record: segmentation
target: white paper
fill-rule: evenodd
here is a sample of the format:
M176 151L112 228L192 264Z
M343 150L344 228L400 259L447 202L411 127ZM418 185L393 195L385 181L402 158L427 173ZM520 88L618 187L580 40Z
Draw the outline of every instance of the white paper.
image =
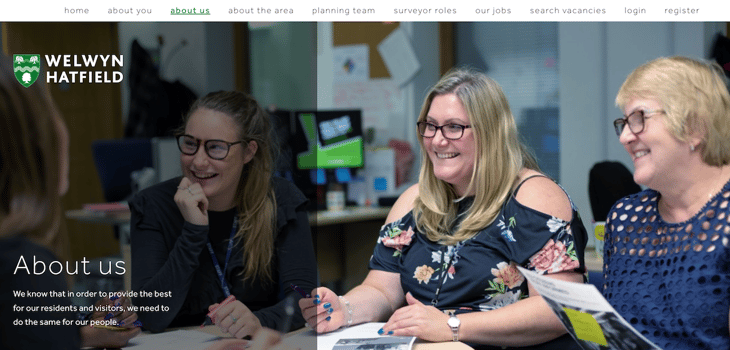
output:
M131 339L128 345L123 349L144 350L168 350L191 349L204 349L212 344L212 342L222 339L221 337L203 332L191 330L178 330L176 331L159 333L157 334L143 334Z
M420 69L420 65L406 32L399 26L378 45L378 51L383 59L391 77L397 86L401 86L409 81Z
M631 349L638 350L661 349L643 336L621 317L602 295L595 286L559 280L543 276L531 271L518 267L520 271L538 292L555 313L571 335L584 350L598 350L602 348L594 341L596 334L602 336L610 349ZM591 330L590 325L594 326L592 335L587 337L586 329Z
M358 45L338 46L333 48L333 72L335 82L360 82L369 80L369 47L365 44Z
M388 126L390 122L389 120L392 116L403 115L405 109L403 104L405 99L401 90L391 79L374 79L369 81L359 82L338 82L334 84L334 96L333 101L335 108L350 109L360 109L362 112L363 130L369 127L378 127L383 128Z
M370 323L366 323L350 327L340 329L333 332L322 334L316 334L311 330L291 338L297 338L297 343L303 341L306 343L307 338L316 338L317 346L317 350L332 350L339 340L346 339L379 338L377 337L389 338L389 336L381 336L376 332L383 327L385 323L379 322L374 322ZM415 340L415 337L409 337L412 338L407 349L410 349ZM284 340L287 344L291 339L288 338Z

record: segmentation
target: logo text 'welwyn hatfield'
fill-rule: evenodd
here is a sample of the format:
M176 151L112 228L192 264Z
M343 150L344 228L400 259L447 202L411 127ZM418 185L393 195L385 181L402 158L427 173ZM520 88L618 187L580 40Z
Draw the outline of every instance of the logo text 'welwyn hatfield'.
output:
M50 69L46 73L46 79L47 83L118 83L123 81L123 73L119 71L89 70L78 70L60 71L52 68L76 68L123 67L124 64L123 55L45 55L46 62Z

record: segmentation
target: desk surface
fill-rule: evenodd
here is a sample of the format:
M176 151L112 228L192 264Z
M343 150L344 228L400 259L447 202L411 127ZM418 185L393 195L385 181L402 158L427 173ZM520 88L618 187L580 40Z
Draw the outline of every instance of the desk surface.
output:
M283 340L285 344L294 349L300 348L304 350L317 349L317 336L311 331L304 328L288 333ZM462 350L466 350L473 349L469 346L460 342L453 342L433 343L417 339L413 346L413 350L445 350L449 349ZM210 325L203 328L196 326L167 330L166 333L177 330L198 331L221 337L228 337L229 335L222 333L218 327L214 325ZM138 336L140 337L156 336L146 332ZM130 344L135 343L131 340ZM141 342L143 344L149 342ZM130 347L135 349L135 346ZM141 345L144 347L148 345ZM156 342L154 339L152 342ZM137 344L141 344L139 341Z
M602 259L593 248L587 248L585 252L585 261L586 267L588 271L599 272L603 272L603 261Z
M385 219L389 213L391 208L389 207L348 207L341 211L319 211L315 213L311 213L309 217L311 226L321 226L337 224L342 224L361 221L374 220L382 220L385 224Z
M77 209L75 210L68 210L65 212L65 216L70 219L78 220L84 222L96 223L110 225L121 225L129 223L131 216L130 210L124 210L109 212L92 211L83 209Z
M311 335L314 333L303 327L302 329L288 333L283 340L284 343L295 349L300 348L305 350L310 349L317 349L316 344L316 336ZM413 346L413 350L445 350L449 349L460 350L468 350L473 348L461 342L452 342L434 343L417 339ZM211 334L225 337L217 326L213 325L202 328L196 327L185 328L192 330L199 330Z
M390 211L390 207L348 207L341 211L320 211L309 214L310 226L321 226L339 224L370 220L382 220L384 221ZM67 218L87 222L111 225L120 225L129 223L131 215L129 210L106 212L93 211L82 209L68 210L64 213Z

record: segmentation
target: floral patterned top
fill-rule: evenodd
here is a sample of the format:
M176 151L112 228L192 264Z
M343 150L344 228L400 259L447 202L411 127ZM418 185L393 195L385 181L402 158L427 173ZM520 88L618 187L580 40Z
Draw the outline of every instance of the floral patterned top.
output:
M464 312L493 310L513 303L528 296L527 282L517 269L518 265L542 274L569 271L585 272L583 255L588 235L574 207L571 223L527 207L516 201L514 196L519 186L503 207L496 220L472 238L451 246L447 246L431 241L417 230L412 211L401 219L383 226L368 268L399 273L404 292L411 292L414 297L426 304L430 304L444 311ZM464 213L473 202L473 197L459 202L459 214Z

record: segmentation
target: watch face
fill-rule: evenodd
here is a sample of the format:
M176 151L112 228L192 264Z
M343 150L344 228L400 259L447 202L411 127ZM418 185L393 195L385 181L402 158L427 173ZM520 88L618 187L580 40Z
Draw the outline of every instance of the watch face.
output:
M447 324L451 327L459 327L460 323L460 321L457 317L453 316L448 319Z

